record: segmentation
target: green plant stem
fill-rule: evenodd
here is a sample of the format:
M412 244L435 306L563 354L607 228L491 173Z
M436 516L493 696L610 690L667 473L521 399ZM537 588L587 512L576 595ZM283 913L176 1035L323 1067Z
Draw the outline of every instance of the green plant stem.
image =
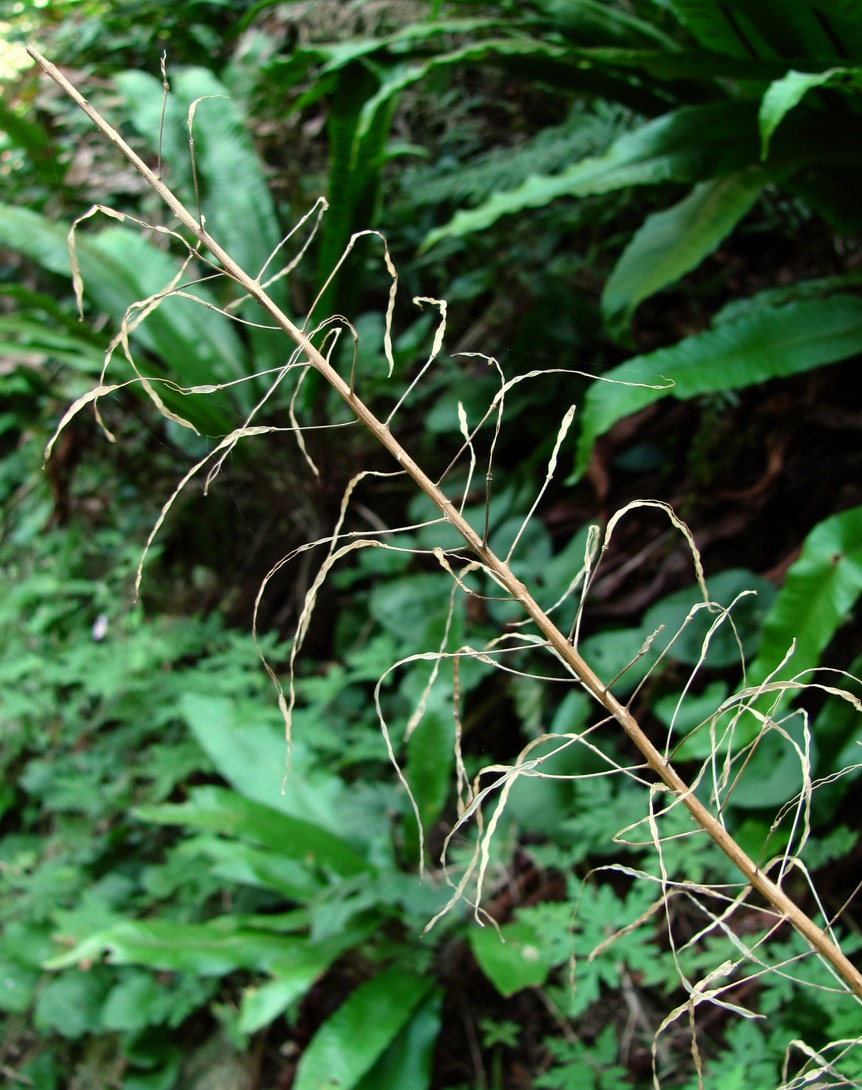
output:
M507 566L488 547L439 488L396 440L387 427L376 417L297 326L271 300L258 281L245 272L208 233L201 224L55 66L30 45L27 50L43 71L62 88L148 182L186 229L206 247L228 275L250 295L306 355L311 366L334 388L356 417L371 432L441 512L492 576L521 606L562 661L617 723L642 754L644 761L741 872L749 884L765 898L779 915L785 917L846 983L849 989L862 1001L862 975L824 931L787 896L740 847L721 822L698 799L691 788L651 742L627 707L617 700Z

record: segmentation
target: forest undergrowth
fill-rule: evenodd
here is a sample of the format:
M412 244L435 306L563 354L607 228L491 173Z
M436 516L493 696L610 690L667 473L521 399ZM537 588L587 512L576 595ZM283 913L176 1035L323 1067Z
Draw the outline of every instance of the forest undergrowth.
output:
M628 995L652 988L672 1003L658 1015L633 1000L630 1018L647 1024L653 1085L684 1085L678 1069L682 1038L692 1055L693 1085L732 1085L732 1063L725 1072L712 1071L698 1048L698 1023L719 1010L730 1055L762 1058L747 1027L804 985L813 1009L827 1010L829 1030L843 1029L812 1044L795 1037L783 1045L782 1086L858 1085L859 1035L852 1031L862 997L862 979L850 956L857 949L847 903L828 907L819 901L811 876L821 846L810 836L823 799L828 812L837 784L861 766L851 762L819 779L810 718L827 704L862 711L857 693L840 670L794 673L792 641L773 662L760 655L747 663L752 595L740 573L719 579L721 594L705 578L691 530L665 501L633 500L607 519L604 529L589 526L560 553L547 554L539 513L551 495L561 503L560 477L573 462L566 445L577 407L560 405L543 473L533 495L513 494L495 481L495 450L507 428L507 403L552 376L584 374L566 366L507 375L490 355L463 353L459 365L476 378L482 395L450 406L460 439L432 478L398 440L399 413L432 380L446 337L446 302L431 297L416 300L433 317L426 359L395 394L397 273L387 247L373 232L354 235L332 275L349 275L351 248L371 238L380 246L392 288L371 348L345 316L322 317L313 303L300 324L273 300L312 242L324 205L317 206L273 250L264 266L245 270L207 229L205 198L191 211L159 179L112 127L34 50L34 56L168 205L181 227L164 227L99 207L92 210L160 237L184 255L162 290L131 304L108 351L98 384L74 401L48 445L49 456L77 415L134 384L175 428L199 434L223 413L225 391L246 404L243 421L194 461L159 514L135 579L146 579L145 559L176 503L193 480L217 491L219 470L248 442L292 436L309 475L320 476L313 449L343 440L357 420L394 459L393 467L352 473L332 529L283 556L262 580L256 610L288 567L315 557L289 651L274 654L263 633L255 632L287 728L285 793L303 792L303 733L319 707L335 708L343 678L307 675L300 666L329 583L368 594L370 613L388 637L373 644L366 660L348 668L372 684L374 715L384 737L403 809L399 834L419 873L372 894L376 848L366 857L290 807L279 825L267 809L281 804L250 787L226 725L222 742L207 741L207 717L215 714L200 703L186 708L196 736L233 788L199 787L184 802L141 809L142 816L209 832L204 846L226 873L251 875L306 907L286 913L278 940L309 927L320 943L290 953L307 967L299 983L288 968L288 950L275 941L232 967L271 973L271 981L246 988L238 1022L244 1032L257 1031L286 1009L346 949L362 946L375 926L373 912L394 899L410 946L409 928L466 927L472 952L488 981L504 996L556 982L548 987L558 1027L597 1005L611 982ZM403 958L377 954L382 963L319 1028L297 1061L295 1087L316 1087L322 1077L361 1086L378 1062L397 1064L413 1033L428 1043L439 1025L441 989ZM590 592L600 585L618 533L650 511L680 536L697 585L638 626L604 641L590 618ZM240 323L250 336L281 332L295 343L271 372L180 384L137 363L136 339L170 307L200 309ZM513 812L525 820L544 806L567 821L566 806L578 805L577 834L632 852L631 856L571 873L579 850L573 843L545 853L544 865L556 892L514 912L501 911L500 865ZM488 693L505 674L534 735L513 759L465 759L465 695ZM182 967L178 946L169 956L164 943L178 924L123 920L77 941L52 967L85 965L109 951L114 962L171 971ZM595 1057L591 1061L579 1036L564 1029L548 1046L556 1064L531 1082L538 1087L575 1086L584 1063L596 1070L589 1085L620 1085L612 1027L594 1034ZM325 893L290 850L292 870L274 872L286 838L313 844L314 858L343 888L337 898L350 925L338 943L336 921L321 924ZM409 509L412 521L393 529L374 516L374 486L408 476L419 490ZM186 927L208 928L207 949L228 968L217 941L239 926L250 950L267 925L228 916ZM338 1051L348 1029L375 1010L384 1029L347 1055ZM518 1034L504 1021L484 1027L483 1049L501 1058ZM74 286L81 307L87 289L86 251L70 235ZM331 420L310 422L325 379L349 413L328 402ZM193 165L196 127L206 128L206 98L196 99L188 118ZM556 690L552 727L545 726L540 690ZM731 689L722 677L702 679L715 666L742 681ZM120 357L132 368L133 378L112 378ZM275 404L287 421L258 423ZM178 942L204 942L203 931L188 931ZM362 364L372 355L383 361L367 376ZM242 828L255 851L230 837ZM647 384L614 378L627 391ZM590 468L601 491L600 462ZM327 279L317 299L333 296Z
M858 776L862 573L858 363L862 345L858 189L862 20L846 0L701 5L682 0L252 2L166 7L157 0L52 0L5 15L0 119L0 652L0 1074L14 1085L135 1090L320 1090L533 1090L862 1085L857 997L790 923L804 920L858 966ZM186 209L170 219L155 188L23 49L33 37ZM786 894L788 912L768 903L691 815L706 815L764 891Z

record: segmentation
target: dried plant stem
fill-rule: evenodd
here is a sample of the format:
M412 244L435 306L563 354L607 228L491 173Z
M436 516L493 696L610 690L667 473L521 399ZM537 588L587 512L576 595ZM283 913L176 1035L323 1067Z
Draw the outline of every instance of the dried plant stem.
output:
M830 965L858 998L862 1000L862 975L822 929L789 898L742 850L720 821L695 796L691 787L685 782L644 733L632 713L611 694L563 633L558 629L503 560L495 555L438 487L395 439L387 426L376 417L295 324L270 299L258 281L238 266L201 224L55 66L30 45L27 50L43 71L64 90L155 190L183 226L206 247L228 275L259 303L273 321L298 345L316 371L333 387L357 418L389 452L397 463L431 500L497 582L521 605L553 650L605 710L616 721L643 756L646 763L673 796L685 806L699 826L712 838L754 889L758 891L779 915L785 918Z

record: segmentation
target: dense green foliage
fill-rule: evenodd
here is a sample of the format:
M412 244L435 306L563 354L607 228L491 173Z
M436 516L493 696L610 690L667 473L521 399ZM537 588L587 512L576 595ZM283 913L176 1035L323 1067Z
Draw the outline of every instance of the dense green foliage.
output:
M392 470L318 382L283 370L291 351L213 267L193 262L151 194L60 96L23 69L4 98L0 402L0 671L3 786L0 790L0 1071L41 1087L403 1089L648 1087L800 1086L862 1084L859 1009L792 933L754 906L730 914L725 889L738 880L724 856L645 786L635 755L520 629L518 610L479 572L464 596L433 554L460 544L399 477L364 480L343 509L342 493L358 469ZM64 64L233 257L265 282L283 310L307 327L450 493L545 606L567 611L584 657L636 710L756 859L787 869L785 884L800 901L813 901L792 856L824 880L824 909L851 956L860 944L845 919L860 831L852 798L861 728L852 696L861 649L853 618L862 589L862 498L855 459L815 446L798 491L788 451L818 407L835 437L859 409L851 369L862 348L858 261L862 6L850 0L705 4L679 0L341 5L103 3L83 0L25 12L12 27ZM641 494L671 502L695 529L708 520L721 547L703 549L709 595L697 588L691 552L666 527L664 507L631 506L599 548L587 523ZM501 387L485 359L456 353L493 353L509 381L498 435L490 421L472 443L477 479L454 457ZM381 242L363 229L381 230L400 269L391 379L383 351L389 282ZM346 533L378 544L344 554L318 589L314 576L341 515ZM290 688L291 745L258 652ZM577 440L555 446L564 410L577 402ZM445 352L432 349L440 303L449 300ZM137 601L131 601L141 552L157 523ZM687 1026L690 995L716 989L694 1012L698 1049ZM170 91L163 121L159 55L165 47ZM433 363L402 406L398 400L431 352ZM304 440L280 434L298 419ZM316 594L307 634L300 615Z

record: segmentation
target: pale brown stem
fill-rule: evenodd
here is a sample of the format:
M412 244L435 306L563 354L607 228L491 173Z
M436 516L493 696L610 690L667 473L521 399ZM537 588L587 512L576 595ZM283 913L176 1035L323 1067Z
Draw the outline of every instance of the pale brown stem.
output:
M336 391L362 424L373 434L462 537L470 549L506 591L517 600L556 653L603 708L612 716L644 757L645 763L687 809L695 820L780 916L784 916L845 982L850 990L862 1000L862 975L822 929L791 900L778 885L759 869L651 742L629 710L608 691L583 658L504 563L488 547L439 488L401 446L386 426L374 415L295 324L272 301L258 282L241 269L176 197L55 66L29 45L27 50L36 62L72 99L147 181L186 229L206 247L228 275L235 280L300 347L310 363Z

